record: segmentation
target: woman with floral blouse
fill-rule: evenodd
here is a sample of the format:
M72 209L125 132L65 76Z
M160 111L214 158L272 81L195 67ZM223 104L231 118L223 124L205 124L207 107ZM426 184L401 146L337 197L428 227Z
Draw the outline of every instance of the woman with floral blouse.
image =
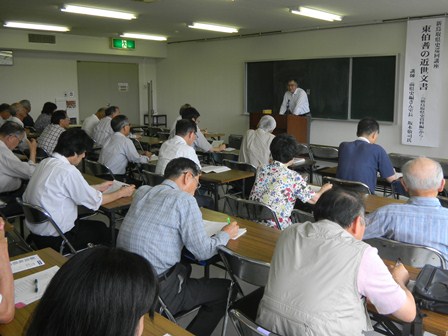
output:
M332 188L332 185L328 183L322 186L318 192L313 191L299 173L288 168L293 162L294 158L298 152L298 147L296 139L290 135L286 134L282 134L275 137L270 145L270 149L273 160L269 164L258 167L254 186L249 199L263 203L271 207L275 212L277 216L282 230L291 225L290 215L298 198L305 203L314 204L324 192ZM276 227L274 222L268 221L267 226Z

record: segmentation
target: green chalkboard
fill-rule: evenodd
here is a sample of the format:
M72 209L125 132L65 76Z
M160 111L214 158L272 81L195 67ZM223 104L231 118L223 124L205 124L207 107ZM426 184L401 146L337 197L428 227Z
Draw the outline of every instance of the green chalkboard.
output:
M259 112L265 109L271 109L278 114L286 88L286 84L289 79L295 79L301 88L307 92L313 118L336 119L344 120L353 119L360 119L365 116L371 116L381 121L393 121L394 113L395 75L395 56L382 56L378 57L353 57L318 59L278 61L252 62L246 63L246 104L247 112ZM382 97L382 101L376 101L378 96ZM351 104L351 110L349 110L349 99Z
M351 119L361 119L367 116L372 116L378 120L392 122L394 118L395 86L396 60L396 56L389 56L385 57L359 57L353 58L351 109Z

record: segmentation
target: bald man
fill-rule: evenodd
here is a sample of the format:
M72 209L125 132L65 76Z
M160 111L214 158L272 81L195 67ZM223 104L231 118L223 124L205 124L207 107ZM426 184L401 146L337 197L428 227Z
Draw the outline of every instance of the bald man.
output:
M440 251L448 262L448 209L441 206L440 202L437 198L437 194L444 189L445 182L442 169L439 163L425 157L419 157L406 163L402 168L403 176L402 184L405 189L409 193L410 197L406 204L392 204L381 208L366 217L367 226L365 232L364 239L383 237L397 241L428 246L436 249Z

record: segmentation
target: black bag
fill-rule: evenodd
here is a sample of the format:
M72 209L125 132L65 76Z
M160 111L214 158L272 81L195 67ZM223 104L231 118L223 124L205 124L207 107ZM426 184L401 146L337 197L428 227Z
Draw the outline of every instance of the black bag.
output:
M413 292L417 303L420 308L429 310L445 314L448 314L448 271L441 268L430 265L425 265L420 272L416 280Z

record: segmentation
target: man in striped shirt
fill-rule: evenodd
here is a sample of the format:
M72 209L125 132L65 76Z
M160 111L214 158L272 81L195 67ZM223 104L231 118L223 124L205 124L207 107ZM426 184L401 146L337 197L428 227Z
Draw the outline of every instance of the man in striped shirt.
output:
M432 247L440 251L448 262L448 209L441 206L440 202L437 198L437 194L444 189L445 183L442 169L439 163L425 157L419 157L406 163L402 168L403 176L402 184L410 196L406 204L392 204L381 208L367 216L367 224L364 239L368 239L378 237L383 237L398 241Z

